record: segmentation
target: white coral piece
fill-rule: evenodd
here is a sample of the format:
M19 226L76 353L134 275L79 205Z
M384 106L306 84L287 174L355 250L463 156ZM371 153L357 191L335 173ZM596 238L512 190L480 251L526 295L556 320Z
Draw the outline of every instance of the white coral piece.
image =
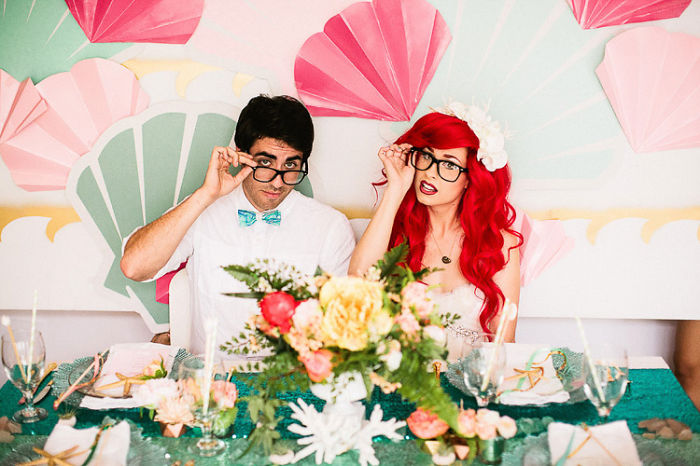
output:
M404 426L405 422L392 419L382 422L383 412L379 405L375 405L369 420L364 420L364 406L359 402L327 403L323 411L319 413L315 408L298 399L297 404L291 403L289 405L293 412L292 417L302 424L293 424L288 427L290 431L304 436L296 442L300 445L307 446L295 454L294 463L314 453L316 465L322 462L330 463L339 455L351 449L357 449L359 453L359 460L362 466L379 464L372 445L372 438L379 435L383 435L392 440L400 440L402 436L395 431Z

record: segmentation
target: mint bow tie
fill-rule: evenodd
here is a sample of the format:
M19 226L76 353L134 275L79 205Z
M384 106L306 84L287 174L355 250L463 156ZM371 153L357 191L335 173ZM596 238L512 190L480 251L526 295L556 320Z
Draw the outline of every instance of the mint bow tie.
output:
M256 212L242 209L238 209L238 215L239 225L243 227L247 227L253 225L257 220L257 216L258 216ZM277 210L261 213L261 220L268 224L279 226L281 221L281 213Z

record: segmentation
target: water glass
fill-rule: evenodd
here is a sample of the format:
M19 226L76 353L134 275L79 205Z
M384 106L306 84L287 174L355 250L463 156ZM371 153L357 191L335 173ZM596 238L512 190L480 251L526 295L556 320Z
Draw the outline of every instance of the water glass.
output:
M221 440L213 436L212 428L218 414L219 410L211 395L211 383L213 383L214 373L207 370L203 357L191 356L180 363L178 378L185 386L185 394L190 397L190 406L195 419L195 424L201 429L202 437L191 448L192 452L204 457L209 457L217 455L224 451L226 444Z
M26 402L25 408L14 413L13 420L22 423L30 423L39 421L47 417L47 410L33 406L33 398L34 392L42 377L45 361L45 347L41 332L35 331L32 336L30 329L20 329L2 336L2 363L8 378L24 395Z
M494 343L494 335L483 333L478 336L465 356L459 363L462 370L465 384L470 393L475 397L479 407L484 407L496 399L500 385L503 381L506 363L506 354L504 346Z
M602 344L585 351L585 380L583 389L586 396L596 408L600 417L607 418L624 393L628 382L629 368L627 351L623 348L608 344Z

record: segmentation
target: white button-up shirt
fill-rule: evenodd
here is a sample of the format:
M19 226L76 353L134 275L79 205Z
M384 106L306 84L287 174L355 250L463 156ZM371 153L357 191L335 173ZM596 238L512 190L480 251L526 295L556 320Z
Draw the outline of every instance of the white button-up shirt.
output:
M293 265L304 273L313 274L317 268L334 275L346 275L355 242L354 235L349 222L343 214L330 207L292 190L277 208L281 214L280 226L267 224L260 217L251 227L239 226L237 210L242 209L257 212L239 186L230 194L219 199L204 211L192 225L166 265L156 274L155 279L176 268L186 260L190 283L192 310L191 343L190 352L203 354L205 343L204 320L210 317L218 318L217 347L241 332L248 317L259 311L255 300L225 296L223 293L248 291L247 286L224 271L221 267L236 264L244 265L256 259L270 258Z

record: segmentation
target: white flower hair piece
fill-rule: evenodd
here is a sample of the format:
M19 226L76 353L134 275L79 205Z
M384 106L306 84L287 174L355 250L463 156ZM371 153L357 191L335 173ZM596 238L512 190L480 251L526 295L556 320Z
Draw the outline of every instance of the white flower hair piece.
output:
M448 104L444 107L435 109L437 112L456 117L466 122L474 132L479 140L479 149L477 154L477 158L485 167L488 171L493 172L498 169L502 168L508 163L508 157L504 148L506 136L505 132L497 121L493 121L488 114L488 108L482 108L476 105L467 105L461 102L453 101Z

